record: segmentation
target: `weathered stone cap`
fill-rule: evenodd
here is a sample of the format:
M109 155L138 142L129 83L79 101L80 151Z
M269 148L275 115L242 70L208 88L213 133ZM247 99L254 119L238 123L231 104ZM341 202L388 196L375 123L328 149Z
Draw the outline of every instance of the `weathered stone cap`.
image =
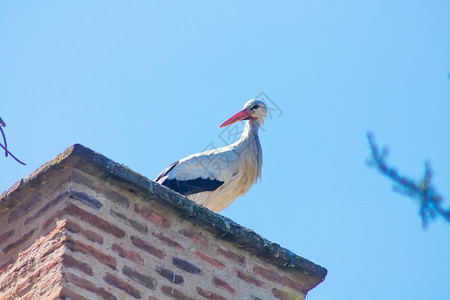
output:
M72 167L99 176L103 179L112 179L121 182L142 195L170 206L183 217L191 222L195 222L214 234L219 238L233 243L237 246L246 250L258 257L280 268L293 272L298 272L312 279L311 288L324 280L327 273L326 269L304 258L297 255L275 243L270 242L253 231L238 224L227 218L208 209L169 189L154 182L123 165L119 164L96 152L79 144L75 144L67 149L51 161L42 166L27 177L18 182L0 196L0 213L4 212L14 206L17 197L6 197L12 193L20 195L23 190L37 188L63 169Z

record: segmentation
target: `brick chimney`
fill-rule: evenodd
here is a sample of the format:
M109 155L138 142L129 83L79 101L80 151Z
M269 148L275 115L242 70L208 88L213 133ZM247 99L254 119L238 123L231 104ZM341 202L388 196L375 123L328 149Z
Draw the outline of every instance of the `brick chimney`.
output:
M81 145L74 145L27 177L16 184L0 196L0 299L177 299L181 300L196 299L224 300L229 299L304 299L308 291L324 280L327 270L263 238L251 230L237 224L229 219L196 204L184 197Z

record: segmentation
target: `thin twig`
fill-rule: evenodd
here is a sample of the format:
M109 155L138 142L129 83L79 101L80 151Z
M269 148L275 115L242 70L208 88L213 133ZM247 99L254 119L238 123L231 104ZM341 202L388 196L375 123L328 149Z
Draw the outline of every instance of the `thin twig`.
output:
M4 149L6 151L8 151L8 154L19 163L23 165L27 165L25 163L21 161L16 157L8 150L6 150L6 149L0 142L0 147Z
M370 148L372 152L371 159L368 160L368 165L377 168L379 172L388 177L397 185L394 187L394 191L399 192L409 197L419 199L420 203L420 209L419 213L422 219L422 223L425 228L428 225L429 219L433 219L438 215L442 217L447 221L450 222L450 211L442 207L443 198L437 193L431 182L432 174L431 166L429 162L425 162L425 171L423 179L418 182L401 175L392 167L388 166L385 160L389 151L385 148L382 149L381 154L376 143L372 133L368 132L367 136Z
M0 147L4 149L5 153L5 157L9 156L8 155L8 153L12 157L19 163L23 165L27 165L25 163L21 161L12 154L7 148L7 144L6 137L2 128L2 127L6 127L6 123L3 121L1 117L0 118L0 130L3 137L4 144L3 146L0 142Z
M6 158L8 155L7 144L6 137L2 128L2 127L6 127L6 123L3 121L1 117L0 118L0 129L3 139L4 143L5 155Z

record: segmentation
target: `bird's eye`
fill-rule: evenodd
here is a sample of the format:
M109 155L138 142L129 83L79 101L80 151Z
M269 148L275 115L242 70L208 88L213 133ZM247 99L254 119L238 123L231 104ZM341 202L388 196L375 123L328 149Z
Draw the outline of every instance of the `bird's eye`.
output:
M252 107L252 110L259 108L259 106L260 105L256 104Z

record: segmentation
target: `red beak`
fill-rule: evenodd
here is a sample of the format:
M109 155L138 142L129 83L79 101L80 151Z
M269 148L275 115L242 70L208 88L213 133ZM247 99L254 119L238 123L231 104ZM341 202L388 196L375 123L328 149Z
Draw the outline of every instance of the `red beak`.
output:
M251 114L251 112L247 110L243 109L231 117L220 125L219 124L219 128L226 126L227 126L236 122L239 121L249 118Z

